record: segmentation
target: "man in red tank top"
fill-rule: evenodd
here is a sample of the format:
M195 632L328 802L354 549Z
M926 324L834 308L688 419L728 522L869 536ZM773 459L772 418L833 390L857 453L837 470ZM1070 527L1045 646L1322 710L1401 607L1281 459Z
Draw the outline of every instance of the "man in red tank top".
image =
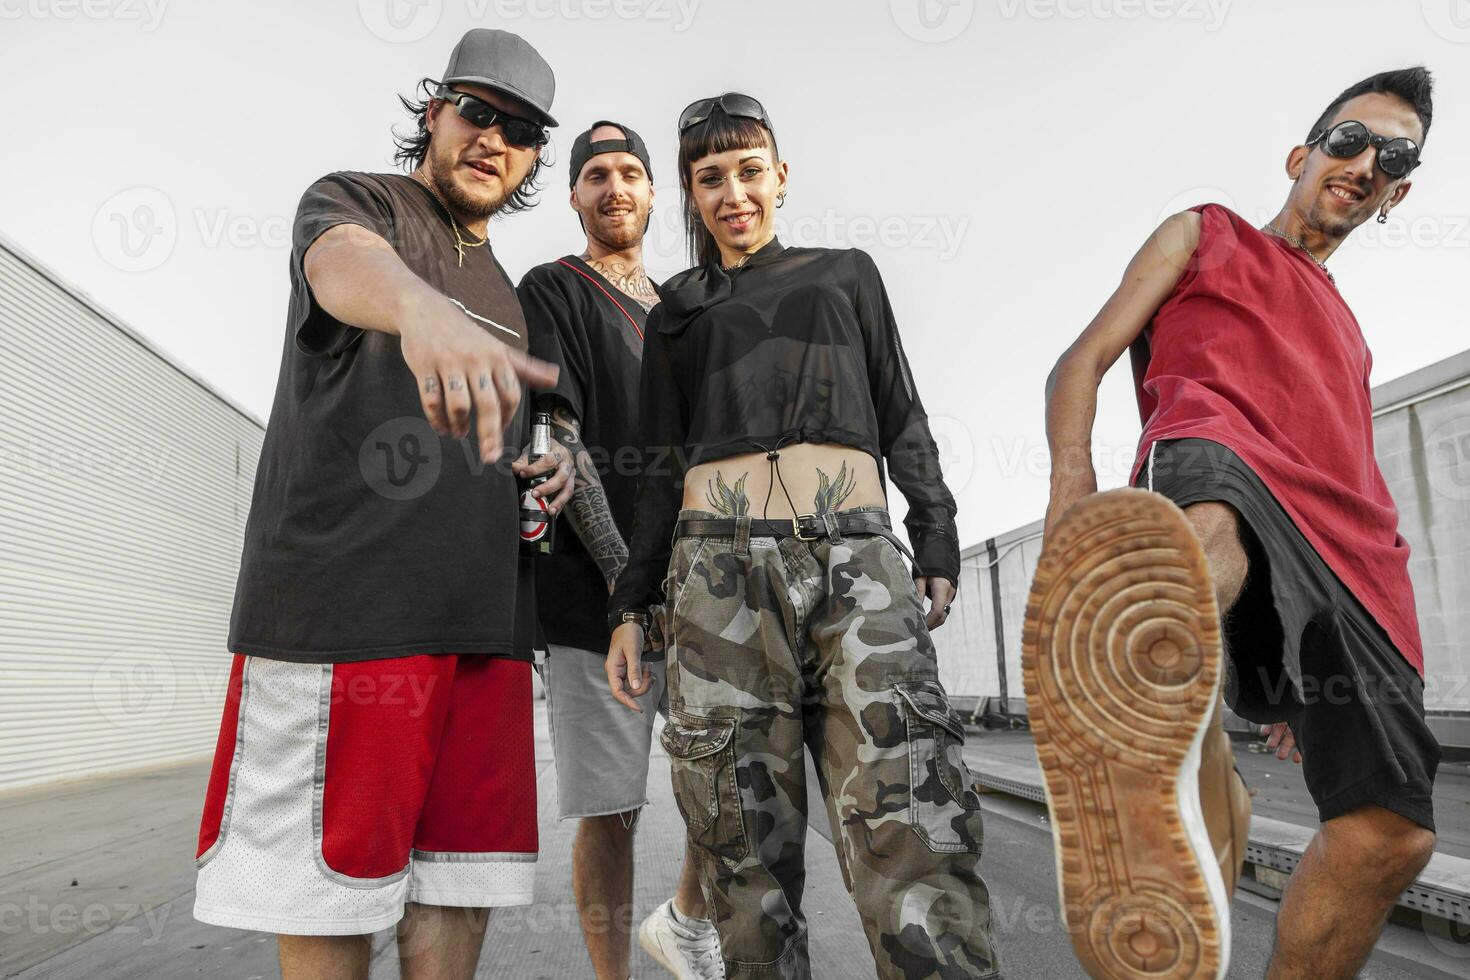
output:
M1278 757L1301 763L1322 823L1282 896L1269 979L1352 977L1367 958L1397 897L1427 863L1435 844L1431 794L1440 749L1424 722L1422 649L1397 513L1374 457L1369 375L1372 356L1325 263L1356 226L1375 215L1380 222L1405 198L1431 119L1431 78L1423 67L1377 74L1342 92L1285 160L1291 189L1281 211L1260 229L1220 205L1205 204L1166 219L1132 260L1117 291L1055 366L1047 385L1047 427L1053 466L1045 543L1027 611L1023 661L1031 716L1053 816L1063 907L1080 961L1095 976L1224 977L1229 957L1229 899L1243 860L1250 804L1221 723L1220 695L1239 716L1261 725ZM1090 444L1098 383L1126 348L1132 356L1143 430L1131 488L1098 494Z

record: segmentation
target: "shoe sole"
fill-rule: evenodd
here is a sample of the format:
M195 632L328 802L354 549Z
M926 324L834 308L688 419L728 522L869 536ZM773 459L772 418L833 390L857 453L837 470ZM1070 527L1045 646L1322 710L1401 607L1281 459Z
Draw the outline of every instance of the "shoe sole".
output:
M1025 617L1022 663L1028 711L1045 786L1054 839L1061 907L1078 960L1095 980L1216 980L1225 976L1230 949L1228 902L1197 794L1200 750L1218 696L1221 658L1218 611L1206 557L1182 511L1163 496L1142 490L1125 489L1089 496L1068 511L1048 536L1034 579Z

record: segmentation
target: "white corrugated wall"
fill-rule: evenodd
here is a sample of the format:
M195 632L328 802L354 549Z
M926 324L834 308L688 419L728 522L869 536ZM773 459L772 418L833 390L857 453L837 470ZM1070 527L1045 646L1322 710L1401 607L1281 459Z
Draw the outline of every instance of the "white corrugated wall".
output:
M0 788L140 766L209 752L216 736L229 660L225 645L243 528L263 433L261 425L198 382L14 248L0 239Z

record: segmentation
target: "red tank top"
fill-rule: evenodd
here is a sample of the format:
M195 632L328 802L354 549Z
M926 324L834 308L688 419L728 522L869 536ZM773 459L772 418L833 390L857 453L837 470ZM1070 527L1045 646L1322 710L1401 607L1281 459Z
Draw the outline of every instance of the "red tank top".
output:
M1398 514L1374 456L1370 384L1371 356L1357 321L1326 275L1306 253L1280 238L1261 231L1222 205L1206 204L1193 209L1201 214L1200 242L1186 272L1133 348L1135 384L1144 430L1132 476L1136 480L1153 441L1189 437L1209 439L1229 447L1259 476L1320 556L1386 632L1399 652L1423 675L1423 653L1408 566L1409 546L1398 533Z

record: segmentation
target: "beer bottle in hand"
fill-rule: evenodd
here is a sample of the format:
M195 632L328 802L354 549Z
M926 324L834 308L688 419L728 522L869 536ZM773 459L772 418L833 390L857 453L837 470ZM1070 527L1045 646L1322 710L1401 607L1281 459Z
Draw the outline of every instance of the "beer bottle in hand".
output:
M556 523L555 516L549 512L547 500L533 495L532 490L549 479L549 474L541 474L530 478L524 485L520 503L520 530L522 555L549 555L553 549ZM535 412L533 418L531 448L527 458L532 463L551 452L551 422L549 412Z

